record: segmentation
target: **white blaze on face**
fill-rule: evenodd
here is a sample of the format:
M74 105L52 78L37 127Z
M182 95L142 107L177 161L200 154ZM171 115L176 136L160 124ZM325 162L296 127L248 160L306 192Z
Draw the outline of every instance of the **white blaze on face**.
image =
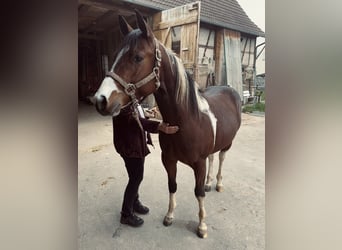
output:
M118 54L113 64L111 71L114 72L115 67L125 53L129 51L130 47L128 45L123 48L121 50Z
M114 81L111 77L105 77L100 86L100 87L95 94L94 97L104 96L106 98L107 102L109 98L113 91L117 91L115 92L120 93L122 92L117 86ZM115 67L122 57L128 50L129 52L129 46L125 46L125 47L121 49L121 50L118 54L112 67L111 71L114 72Z
M116 85L113 79L109 77L106 77L102 82L100 87L95 94L95 97L103 96L108 100L113 91L121 92Z

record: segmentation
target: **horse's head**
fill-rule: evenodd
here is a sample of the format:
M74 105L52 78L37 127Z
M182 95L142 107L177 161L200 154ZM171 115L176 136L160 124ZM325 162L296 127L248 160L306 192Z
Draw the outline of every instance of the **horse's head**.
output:
M138 102L148 95L154 92L159 86L159 70L161 58L161 54L156 40L151 29L146 23L140 13L136 11L138 29L133 30L123 17L119 16L120 31L124 36L124 40L116 55L112 68L107 74L93 98L98 112L103 115L110 115L115 116L119 114L122 107L126 106L132 102Z

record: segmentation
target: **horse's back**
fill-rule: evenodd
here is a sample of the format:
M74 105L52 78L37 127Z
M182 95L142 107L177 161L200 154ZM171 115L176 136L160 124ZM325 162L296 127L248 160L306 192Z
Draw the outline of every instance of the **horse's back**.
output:
M207 100L209 104L211 109L216 110L220 110L224 109L224 113L226 110L226 112L230 111L235 113L238 117L241 117L241 99L237 91L234 89L230 87L226 86L211 86L207 88L202 92L203 95Z
M241 99L237 91L230 87L226 86L212 86L205 89L202 93L203 97L207 100L211 110L214 114L217 120L217 127L216 140L214 152L222 149L227 148L230 146L235 135L240 126L241 122Z
M204 96L208 97L220 95L227 95L232 97L233 99L234 97L234 101L239 102L237 101L242 102L238 93L234 88L228 86L222 85L224 86L210 86L203 90L202 92Z

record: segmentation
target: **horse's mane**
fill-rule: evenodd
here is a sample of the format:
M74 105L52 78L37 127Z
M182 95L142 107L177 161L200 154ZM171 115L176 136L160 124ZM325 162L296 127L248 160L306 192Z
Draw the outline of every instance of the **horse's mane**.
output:
M186 71L181 60L171 51L165 48L165 50L169 57L170 62L170 66L174 75L175 73L176 79L176 87L175 93L176 103L180 105L193 114L199 114L198 97L199 93L198 92L199 90L197 84L194 80L190 73ZM174 66L175 69L173 69L173 64Z

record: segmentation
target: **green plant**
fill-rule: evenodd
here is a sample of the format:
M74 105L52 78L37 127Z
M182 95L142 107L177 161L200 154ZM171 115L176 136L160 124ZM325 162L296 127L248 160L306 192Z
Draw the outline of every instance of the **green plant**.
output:
M254 111L265 112L265 103L261 102L259 103L251 104L247 104L243 106L242 111L242 112L247 113L252 113Z

